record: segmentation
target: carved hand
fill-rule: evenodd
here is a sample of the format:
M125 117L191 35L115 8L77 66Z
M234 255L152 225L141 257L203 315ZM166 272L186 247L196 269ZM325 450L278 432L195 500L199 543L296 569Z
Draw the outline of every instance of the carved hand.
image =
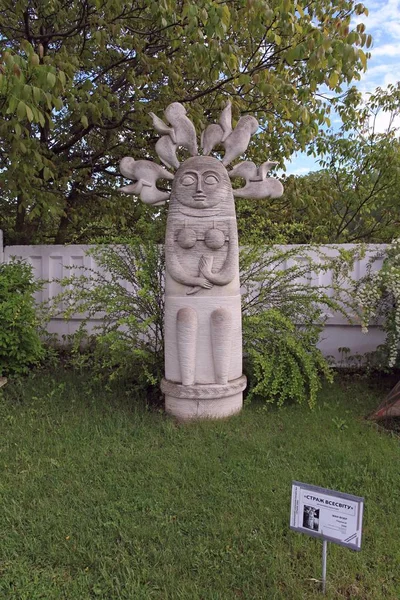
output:
M200 260L199 263L199 268L201 273L204 277L208 278L213 275L212 274L211 270L213 261L212 257L206 257L203 255Z
M209 290L211 289L213 285L210 280L209 282L208 279L202 278L204 277L199 277L200 282L199 285L207 290Z
M200 277L196 279L198 282L196 286L191 288L190 290L185 293L188 295L192 295L198 292L201 288L210 289L213 287L213 284L205 278Z

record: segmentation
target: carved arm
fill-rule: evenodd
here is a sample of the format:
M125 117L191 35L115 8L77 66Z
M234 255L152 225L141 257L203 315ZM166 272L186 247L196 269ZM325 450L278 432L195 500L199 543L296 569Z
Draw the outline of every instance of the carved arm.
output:
M191 276L185 271L180 263L175 251L175 244L173 227L166 231L166 267L167 271L175 281L188 286L199 286L203 288L210 289L213 284L204 277Z
M229 241L227 257L221 270L217 273L213 273L211 270L211 263L205 256L201 257L199 266L201 274L209 281L214 284L221 286L226 285L233 280L237 272L238 252L238 237L236 225L233 221L229 221Z

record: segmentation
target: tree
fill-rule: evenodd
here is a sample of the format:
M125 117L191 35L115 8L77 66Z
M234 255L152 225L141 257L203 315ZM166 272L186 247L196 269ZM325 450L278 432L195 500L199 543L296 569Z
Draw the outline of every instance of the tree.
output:
M310 149L321 156L320 163L323 169L303 177L289 178L285 186L285 196L282 200L285 210L283 214L294 235L290 241L302 243L390 242L398 233L400 222L400 149L398 119L400 112L400 83L383 90L379 88L365 101L359 96L339 106L344 122L339 133L321 132Z
M228 97L232 100L235 118L244 113L254 113L261 122L262 132L252 150L253 155L268 146L270 157L287 157L298 148L304 148L328 117L330 103L317 92L322 84L339 93L342 84L359 78L366 65L367 56L362 49L372 43L363 24L350 28L352 17L368 13L363 5L350 0L235 0L229 2L210 0L149 0L145 2L111 0L0 0L0 102L2 147L0 151L1 223L9 240L23 242L84 240L112 225L118 228L147 219L147 208L116 192L119 182L117 167L120 158L127 154L142 158L153 152L155 139L149 116L150 110L159 115L171 101L180 101L190 108L190 115L199 131L205 127L205 121L217 118Z

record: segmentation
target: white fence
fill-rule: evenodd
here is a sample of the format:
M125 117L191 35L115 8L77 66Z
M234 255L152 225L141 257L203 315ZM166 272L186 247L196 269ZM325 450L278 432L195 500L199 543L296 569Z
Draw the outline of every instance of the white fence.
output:
M49 281L42 291L36 294L36 301L40 302L48 300L60 292L60 286L53 280L77 274L80 267L91 269L95 268L94 259L86 254L90 246L82 245L48 245L26 246L10 246L3 248L0 230L0 261L8 262L13 255L28 261L32 266L36 278ZM341 314L329 314L319 345L324 354L333 356L337 361L343 357L338 348L348 347L351 354L363 354L374 350L384 339L384 335L378 327L370 327L367 334L362 333L360 325L350 325ZM82 317L76 315L66 322L62 317L51 319L48 329L50 333L55 333L60 336L74 333L79 326ZM364 275L369 258L384 250L385 245L369 245L365 257L356 262L352 277L357 280ZM314 284L328 286L331 280L331 274L327 272L319 275L317 279L312 277L310 272L310 285ZM337 246L323 246L324 253L331 256L338 255ZM100 318L91 320L92 327L99 323ZM315 260L319 259L310 249L309 253ZM355 245L341 245L340 247L350 249ZM373 267L377 269L381 266L378 260Z

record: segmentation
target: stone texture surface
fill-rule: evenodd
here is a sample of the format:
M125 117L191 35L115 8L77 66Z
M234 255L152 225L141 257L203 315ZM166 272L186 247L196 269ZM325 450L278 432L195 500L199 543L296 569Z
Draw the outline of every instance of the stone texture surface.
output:
M165 377L172 382L182 382L182 370L179 358L179 344L187 344L186 352L195 353L194 364L196 382L202 384L217 382L216 366L214 360L217 355L217 371L218 369L218 356L221 345L214 349L212 339L215 334L213 330L212 315L217 309L228 311L231 316L230 333L230 339L225 342L222 356L227 366L228 380L236 379L242 375L242 345L241 322L241 299L239 295L223 297L219 296L204 297L188 296L167 296L165 303ZM179 341L179 335L186 336L188 330L178 332L177 323L179 310L190 308L195 312L197 320L197 327L196 336Z
M242 408L243 404L243 399L242 392L235 394L236 395L210 400L178 399L167 394L165 396L165 411L178 419L178 420L185 421L196 419L212 419L228 417L239 412Z
M246 386L246 377L242 376L237 379L231 381L226 384L217 384L185 386L181 384L171 382L164 379L161 383L161 388L165 396L165 403L166 411L179 419L184 421L196 418L220 418L229 416L240 411L243 404L242 393Z
M241 306L239 289L238 242L233 193L228 172L219 160L209 156L188 158L178 169L172 186L166 236L166 288L165 311L166 379L171 382L181 382L184 387L189 385L205 394L205 384L222 386L242 375ZM222 395L214 388L212 397L193 399L187 388L187 396L166 394L166 409L183 419L194 417L218 417L233 413L241 408L241 391L233 393L226 389Z
M244 198L252 198L259 199L267 197L276 198L280 197L283 193L283 187L280 181L271 177L267 177L267 173L276 166L275 162L266 161L258 169L253 161L245 161L234 166L229 173L232 180L237 177L244 178L246 182L245 186L234 190L233 193L235 197Z

